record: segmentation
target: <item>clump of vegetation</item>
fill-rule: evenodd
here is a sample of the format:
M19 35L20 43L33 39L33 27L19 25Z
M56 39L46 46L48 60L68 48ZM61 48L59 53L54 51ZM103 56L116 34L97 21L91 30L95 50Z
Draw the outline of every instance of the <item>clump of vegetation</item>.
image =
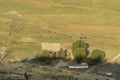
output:
M87 55L85 49L83 48L78 48L74 54L75 59L77 63L79 63L83 61Z
M97 49L96 49L92 51L91 54L90 58L91 58L90 64L97 64L98 62L102 62L104 60L105 56L105 52L101 50Z
M49 65L53 65L60 59L66 58L65 57L65 55L63 53L63 49L62 49L58 52L46 51L47 50L40 51L42 52L38 54L40 55L36 58L39 60L42 62L43 62L48 65L51 64Z
M41 61L45 61L47 58L48 60L52 58L51 54L53 53L46 51L42 51L39 55L39 57Z
M66 56L63 49L61 47L61 50L55 54L57 54L56 57L58 58L62 58L63 60Z
M48 59L51 58L65 58L65 54L62 52L64 52L62 48L59 52L47 51L43 50L39 55L40 58Z
M86 45L84 41L83 40L79 40L75 42L72 44L72 52L75 53L77 49L82 48L86 48Z
M88 54L88 52L87 43L86 43L82 40L78 40L80 41L77 41L72 44L72 52L77 63L79 63L83 61Z
M89 58L87 57L89 53L88 47L89 49L89 44L84 42L83 40L79 40L79 41L74 42L72 46L72 50L74 58L77 63L82 63L80 62L84 61L91 65L96 64L99 62L102 62L104 60L105 56L105 52L101 50L97 49L93 50L90 54L91 56Z

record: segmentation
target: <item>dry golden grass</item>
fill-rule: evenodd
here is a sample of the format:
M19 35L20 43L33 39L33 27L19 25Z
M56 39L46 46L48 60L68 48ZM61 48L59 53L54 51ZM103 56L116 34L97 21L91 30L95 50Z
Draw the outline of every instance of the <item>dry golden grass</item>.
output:
M115 56L120 52L119 48L120 46L119 47L120 41L120 33L119 31L120 27L116 26L104 26L100 25L102 26L92 25L66 25L64 26L58 26L53 28L59 30L60 30L60 31L65 33L69 35L73 35L73 34L77 36L78 40L81 36L85 36L87 37L87 41L90 45L90 50L95 49L93 48L98 48L103 49L106 53L107 56L105 56L111 58Z
M83 37L87 36L87 41L90 45L90 51L96 48L99 48L105 51L107 56L105 57L107 58L111 58L115 56L120 52L119 47L120 49L120 35L119 28L120 30L119 24L120 26L119 20L120 22L119 7L118 8L120 0L112 1L114 0L105 1L107 0L97 0L95 4L94 5L88 0L81 0L77 1L73 0L66 1L62 0L46 0L48 1L40 0L22 0L24 1L16 0L11 0L7 1L3 0L0 0L0 23L1 21L0 30L0 46L4 46L3 45L6 40L8 36L9 29L13 19L15 18L14 22L14 26L15 30L13 30L13 34L11 38L11 40L13 39L18 42L17 47L14 47L14 44L10 44L9 46L11 50L13 50L10 54L12 57L12 54L15 55L23 53L28 53L24 55L31 55L40 52L39 45L41 42L52 42L69 43L71 44L72 42L78 39L82 36ZM9 15L3 14L10 11L14 11L19 12L23 16L21 17L15 17L17 16L12 17ZM19 41L24 37L29 37L35 40L36 42L23 43ZM40 27L46 27L49 29L44 29ZM21 45L18 44L23 44Z
M25 6L29 7L38 8L43 8L55 6L58 5L56 3L52 1L49 1L39 0L40 1L36 0L32 1L34 0L22 0L24 1L18 0L10 0L12 1L16 4L18 4L18 3Z

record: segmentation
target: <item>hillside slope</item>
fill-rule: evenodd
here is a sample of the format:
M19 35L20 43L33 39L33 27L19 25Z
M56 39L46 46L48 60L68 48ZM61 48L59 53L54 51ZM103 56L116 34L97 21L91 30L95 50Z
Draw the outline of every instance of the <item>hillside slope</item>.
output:
M48 1L40 0L11 0L0 0L0 43L1 49L8 39L8 35L10 31L11 23L13 27L11 30L11 35L7 43L8 44L7 48L7 52L10 56L8 57L11 59L20 60L21 58L28 58L31 56L38 54L40 51L40 43L43 42L53 42L70 43L77 39L78 39L83 36L86 36L88 41L92 47L90 50L94 48L99 48L104 50L107 54L107 58L111 58L120 52L119 47L120 49L120 31L119 33L120 26L120 22L119 24L120 18L120 10L119 6L120 2L119 0L46 0ZM23 55L28 55L25 57L26 56L23 57ZM19 54L19 56L15 56Z

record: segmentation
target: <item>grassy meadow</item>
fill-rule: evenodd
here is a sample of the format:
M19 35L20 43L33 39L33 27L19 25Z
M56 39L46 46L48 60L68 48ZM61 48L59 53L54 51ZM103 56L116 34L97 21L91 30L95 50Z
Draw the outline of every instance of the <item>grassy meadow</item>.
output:
M4 0L0 0L0 45L1 49L4 46L8 49L5 52L9 54L8 59L13 60L18 60L26 58L31 58L36 55L40 52L40 46L41 42L50 42L71 43L81 37L87 37L86 41L90 44L90 51L93 49L98 48L103 49L106 53L106 58L111 58L117 55L120 51L120 21L120 1L118 0L33 0ZM10 30L10 26L12 23L12 27L11 36L8 36ZM6 40L8 45L6 46L4 45L6 42Z

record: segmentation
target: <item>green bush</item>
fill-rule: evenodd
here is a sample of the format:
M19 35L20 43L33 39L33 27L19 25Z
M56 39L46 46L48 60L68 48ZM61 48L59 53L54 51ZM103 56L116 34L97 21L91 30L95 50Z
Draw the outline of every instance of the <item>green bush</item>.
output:
M46 51L42 51L39 55L40 60L43 61L48 60L52 57L51 54L53 53Z
M72 52L75 59L77 63L79 63L85 59L88 54L89 50L88 52L88 48L89 44L86 43L82 40L81 40L74 42L72 45Z
M97 49L96 49L92 51L91 56L90 55L91 60L90 64L96 64L103 61L105 57L105 52L101 50Z
M58 52L46 51L44 50L40 52L37 58L38 58L38 60L46 64L53 64L57 62L57 60L62 59L66 56L63 54L63 49L62 49Z
M75 42L72 44L72 52L75 53L78 48L86 48L86 45L84 41L83 40L79 40Z
M74 55L74 57L77 63L81 63L85 58L87 56L86 52L84 48L78 48L73 55Z

